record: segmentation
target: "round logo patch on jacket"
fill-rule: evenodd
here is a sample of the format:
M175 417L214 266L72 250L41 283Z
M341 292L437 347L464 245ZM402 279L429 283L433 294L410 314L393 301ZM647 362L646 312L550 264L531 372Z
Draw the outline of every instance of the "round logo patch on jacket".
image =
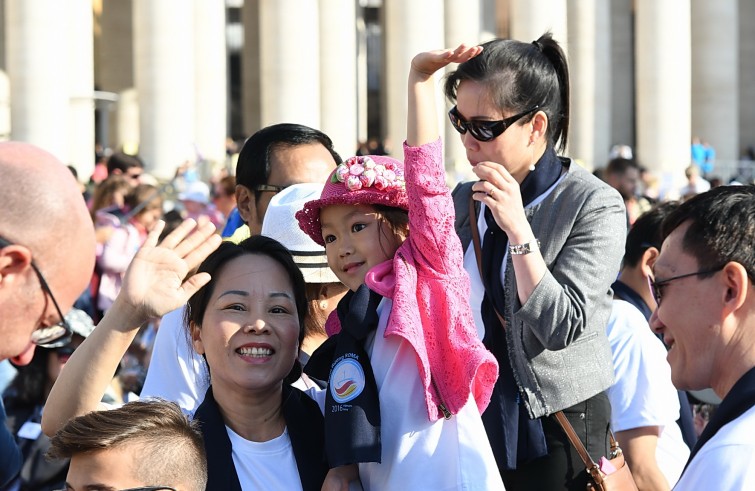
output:
M333 398L336 403L346 403L356 398L363 390L365 386L365 377L364 372L358 361L351 358L344 358L336 364L330 374L329 387Z

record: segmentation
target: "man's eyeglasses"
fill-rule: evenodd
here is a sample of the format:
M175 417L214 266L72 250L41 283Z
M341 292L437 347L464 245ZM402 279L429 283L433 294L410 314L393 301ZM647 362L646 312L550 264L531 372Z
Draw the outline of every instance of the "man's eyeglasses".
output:
M121 491L177 491L175 488L166 486L147 486L145 487L131 488L120 490ZM70 488L62 488L64 489L53 490L56 491L66 491Z
M55 348L66 344L70 341L72 334L72 330L65 319L64 315L49 286L41 272L32 260L31 265L38 278L42 289L50 298L55 308L60 319L58 323L51 326L42 326L31 333L31 341L36 345L45 348ZM0 247L6 247L14 244L0 236Z
M662 288L671 282L682 278L715 273L721 270L723 266L719 267L676 276L658 281L655 281L648 277L648 283L650 291L658 306L660 306L662 298Z
M460 134L465 134L468 130L472 136L479 141L486 142L493 140L505 131L509 127L523 117L539 109L537 105L525 111L504 119L496 121L468 121L462 118L455 105L448 113L449 118L453 126Z
M281 186L265 184L261 184L254 186L254 191L261 192L269 192L278 193L284 190L287 186Z

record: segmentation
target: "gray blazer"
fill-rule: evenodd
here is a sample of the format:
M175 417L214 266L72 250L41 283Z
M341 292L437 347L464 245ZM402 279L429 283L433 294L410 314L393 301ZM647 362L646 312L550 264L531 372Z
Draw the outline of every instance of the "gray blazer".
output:
M541 203L525 210L548 270L526 303L521 305L518 298L514 269L509 254L505 278L506 311L501 313L506 321L506 335L512 368L531 418L537 418L570 407L595 395L613 384L613 368L611 352L605 331L611 310L612 292L610 286L617 276L624 251L626 232L626 219L624 203L618 192L576 164L570 163L567 174L552 192ZM456 230L466 251L471 241L470 220L468 206L472 182L459 184L453 192L456 214Z

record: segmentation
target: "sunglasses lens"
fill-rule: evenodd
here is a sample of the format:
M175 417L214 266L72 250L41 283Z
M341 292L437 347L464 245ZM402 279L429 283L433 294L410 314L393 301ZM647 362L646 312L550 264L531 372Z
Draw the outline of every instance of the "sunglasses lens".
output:
M57 323L56 325L45 327L38 329L32 333L31 338L32 343L41 347L55 347L68 343L68 330L63 326Z
M455 130L462 134L466 133L466 128L460 119L455 112L455 109L452 109L449 113L449 119L451 123Z
M491 140L495 138L495 136L492 128L488 126L483 123L473 122L468 124L470 132L474 138L482 142L486 142Z

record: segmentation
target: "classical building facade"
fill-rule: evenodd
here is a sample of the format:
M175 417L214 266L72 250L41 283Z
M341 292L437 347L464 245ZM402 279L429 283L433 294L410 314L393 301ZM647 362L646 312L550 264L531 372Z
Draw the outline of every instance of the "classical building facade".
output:
M184 159L224 160L226 137L241 138L268 124L298 121L329 133L342 156L354 154L358 142L377 137L398 154L405 134L406 80L411 56L422 50L480 42L499 36L531 41L548 29L566 48L571 68L572 116L568 154L590 168L605 166L612 145L630 144L640 162L671 184L690 162L690 141L696 135L715 147L719 162L735 162L755 140L755 2L741 0L244 0L0 0L0 137L35 142L78 166L83 176L93 168L95 143L139 152L155 177L169 178ZM449 104L439 96L438 107L445 140L448 171L463 176L468 170L461 141L444 119Z

